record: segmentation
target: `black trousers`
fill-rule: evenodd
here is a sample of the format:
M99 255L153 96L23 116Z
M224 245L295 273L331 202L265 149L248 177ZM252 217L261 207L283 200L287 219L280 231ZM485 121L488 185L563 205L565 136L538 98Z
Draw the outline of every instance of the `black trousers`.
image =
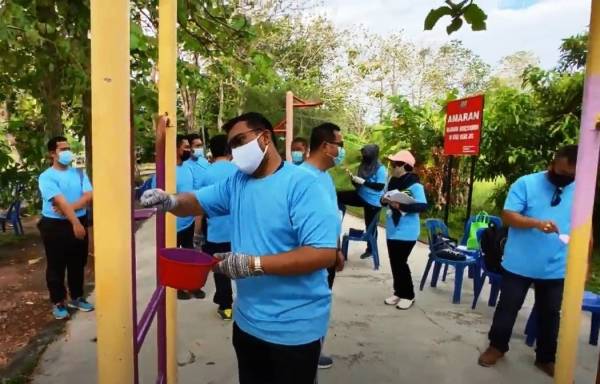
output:
M194 247L193 238L194 240L194 231L195 225L193 222L190 226L178 232L177 233L177 247L193 249Z
M411 271L407 261L417 241L407 241L387 239L387 244L393 278L394 295L401 298L411 300L415 298L414 288L412 280Z
M338 191L337 193L338 203L342 205L358 207L363 207L364 213L365 231L368 227L368 226L380 211L381 207L374 206L367 203L359 196L356 190L350 191ZM370 246L368 243L366 252L371 252ZM376 230L374 236L376 240L377 238L378 232Z
M327 269L328 275L328 283L330 290L332 289L334 282L334 281L336 274L336 266L334 266Z
M239 384L316 384L317 368L321 346L320 339L308 344L295 346L272 344L245 333L234 322L233 327L233 345L236 352L238 362Z
M233 300L232 282L226 275L219 273L213 273L216 289L215 294L213 298L213 302L218 305L221 310L232 308ZM211 255L218 253L223 253L232 251L230 243L215 243L207 241L203 247L203 251Z
M42 217L37 226L40 231L45 250L47 260L46 273L46 280L51 302L55 304L63 302L66 298L66 291L64 282L66 273L68 289L71 299L76 299L84 296L84 273L88 255L88 235L82 240L75 238L71 223L67 220L55 219ZM87 228L87 216L79 219L83 226Z
M513 328L518 312L521 308L530 287L533 283L535 291L535 304L538 311L538 324L539 334L537 338L536 362L541 363L555 362L556 350L564 283L564 279L533 279L504 271L499 302L495 311L492 325L489 334L490 345L505 353L509 350L509 343Z

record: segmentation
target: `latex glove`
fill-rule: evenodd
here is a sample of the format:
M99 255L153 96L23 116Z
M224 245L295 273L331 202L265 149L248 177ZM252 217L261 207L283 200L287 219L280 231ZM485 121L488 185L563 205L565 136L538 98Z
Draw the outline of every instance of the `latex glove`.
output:
M252 270L253 256L240 253L226 252L228 253L215 253L213 256L221 261L212 268L214 272L223 274L234 280L253 276Z
M149 189L143 193L140 199L140 203L146 208L156 208L163 211L170 211L174 209L177 205L177 200L175 196L171 195L160 189Z
M362 185L364 184L366 180L365 179L358 176L352 176L352 180L355 184Z

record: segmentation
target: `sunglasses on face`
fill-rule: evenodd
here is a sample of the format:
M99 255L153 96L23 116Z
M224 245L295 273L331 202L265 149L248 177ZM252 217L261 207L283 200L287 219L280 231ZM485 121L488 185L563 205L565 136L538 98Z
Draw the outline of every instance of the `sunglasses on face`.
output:
M257 132L263 130L257 129L252 129L238 134L228 141L228 145L230 149L233 149L241 146L245 144L250 141L252 141L247 139L247 134Z
M338 146L339 148L343 148L344 146L344 142L342 141L338 142L328 142L328 144L330 144Z
M555 207L559 205L560 204L562 200L561 196L564 188L558 187L555 191L551 200L551 207Z

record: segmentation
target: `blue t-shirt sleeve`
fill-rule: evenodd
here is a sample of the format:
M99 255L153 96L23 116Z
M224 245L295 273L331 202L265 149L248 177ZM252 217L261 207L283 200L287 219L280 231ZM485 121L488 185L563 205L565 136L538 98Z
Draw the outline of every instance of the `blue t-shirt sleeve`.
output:
M524 178L520 178L510 187L504 206L505 210L521 213L525 211L527 204L527 195L526 182Z
M375 175L375 178L374 182L377 183L381 184L385 184L387 180L387 172L386 168L382 165L383 166L380 166Z
M230 213L231 183L234 182L234 178L232 177L218 183L205 187L193 192L205 213L209 217L229 215Z
M293 230L297 233L299 244L301 246L310 246L316 248L337 248L337 241L340 224L337 208L330 199L318 198L327 194L321 185L315 181L312 177L307 175L295 185L289 186L292 188L290 206L290 218Z
M84 171L83 175L82 186L82 192L84 193L93 191L92 190L92 186L88 176Z
M422 184L413 184L410 189L413 196L412 197L419 203L427 203L427 201L424 188Z
M57 180L46 173L41 175L38 180L40 192L43 200L45 201L49 201L55 197L62 194L60 187Z

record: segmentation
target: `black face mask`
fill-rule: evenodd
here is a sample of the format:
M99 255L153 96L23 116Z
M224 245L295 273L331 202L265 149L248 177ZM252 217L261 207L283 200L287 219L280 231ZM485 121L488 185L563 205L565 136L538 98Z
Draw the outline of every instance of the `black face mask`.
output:
M191 151L183 151L181 156L181 160L184 161L188 160L191 156Z
M557 174L554 170L549 170L547 174L550 182L557 187L561 188L565 187L574 182L575 178L574 176L564 175Z

